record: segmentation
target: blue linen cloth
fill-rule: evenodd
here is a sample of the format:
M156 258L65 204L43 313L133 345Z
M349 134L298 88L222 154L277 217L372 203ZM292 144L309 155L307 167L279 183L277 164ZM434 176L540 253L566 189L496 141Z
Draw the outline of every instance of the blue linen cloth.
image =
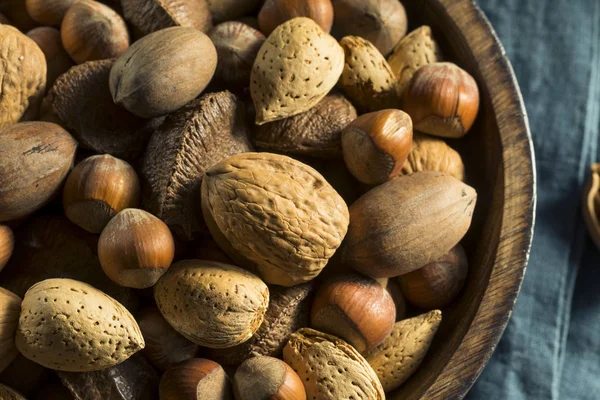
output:
M600 0L478 0L481 6L496 29L514 66L527 107L536 152L538 181L538 211L530 263L516 307L505 333L490 362L469 394L467 399L547 399L600 400L600 254L589 239L581 212L581 194L590 163L600 160L598 143L600 134Z

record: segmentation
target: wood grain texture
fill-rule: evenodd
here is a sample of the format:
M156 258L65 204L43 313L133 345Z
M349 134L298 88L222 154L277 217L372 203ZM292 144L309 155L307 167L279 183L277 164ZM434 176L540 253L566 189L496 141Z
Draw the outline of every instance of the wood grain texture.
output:
M464 241L472 268L464 292L456 302L444 311L442 324L430 351L422 366L408 382L387 397L391 399L462 399L480 374L500 340L515 304L522 282L528 260L533 232L536 199L533 148L524 104L514 73L503 48L489 22L474 0L403 0L413 29L422 24L430 24L447 60L454 61L473 75L479 84L482 101L480 113L473 129L463 140L449 142L463 153L469 183L478 190L479 196L472 228Z

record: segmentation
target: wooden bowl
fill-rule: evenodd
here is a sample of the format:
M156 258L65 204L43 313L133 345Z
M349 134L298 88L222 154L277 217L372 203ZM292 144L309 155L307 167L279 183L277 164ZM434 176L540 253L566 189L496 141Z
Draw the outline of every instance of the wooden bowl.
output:
M423 24L430 25L447 59L456 63L473 75L479 84L482 102L480 114L473 130L463 139L450 145L458 147L464 159L469 183L478 190L478 201L472 227L464 241L469 257L471 269L466 287L460 298L451 306L443 311L442 324L426 360L414 376L404 385L387 398L394 399L460 399L466 394L485 366L501 337L515 304L527 265L533 232L535 205L535 173L532 142L522 97L510 63L500 42L489 22L474 0L402 0L408 12L412 29Z

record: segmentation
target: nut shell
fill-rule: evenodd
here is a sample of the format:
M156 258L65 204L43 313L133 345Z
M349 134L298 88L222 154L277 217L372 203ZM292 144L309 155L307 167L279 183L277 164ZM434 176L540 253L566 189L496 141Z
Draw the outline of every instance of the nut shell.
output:
M281 24L291 19L298 17L306 17L315 21L325 32L330 33L333 23L333 7L330 0L266 0L258 15L258 22L261 30L265 35L269 35Z
M29 289L24 297L16 335L16 346L24 356L48 368L62 371L81 372L100 370L120 363L144 347L144 341L136 321L130 313L119 303L109 296L89 285L82 282L64 279L49 279L36 284Z
M15 243L14 239L14 235L12 231L8 226L4 225L0 225L0 272L5 267L9 260L13 252Z
M58 125L44 122L28 122L12 125L0 130L0 197L0 222L17 219L28 215L41 208L56 194L73 164L77 144L70 134Z
M245 153L230 157L207 171L202 187L202 210L213 237L232 259L250 269L256 268L261 276L267 283L288 286L311 280L319 274L339 246L346 233L348 224L348 211L344 201L316 170L289 157L267 153Z
M445 173L451 175L457 179L463 181L465 180L465 168L461 157L459 153L448 145L442 139L419 133L414 131L413 136L412 148L410 153L400 172L401 175L409 175L416 172L431 171L435 171Z
M2 83L0 90L0 129L17 122L34 118L37 112L46 88L47 63L44 54L35 42L15 28L8 25L0 25L0 76L2 76Z
M0 287L0 372L6 369L18 355L18 351L15 345L15 334L17 327L21 310L21 298L12 292Z
M44 54L47 62L47 79L46 89L50 89L58 77L64 73L73 66L73 61L65 50L62 44L60 32L56 28L48 27L38 27L28 32L26 35L36 42Z
M269 291L266 285L256 276L235 266L211 261L193 260L185 260L173 264L155 285L154 296L160 312L171 325L186 338L199 345L214 348L225 348L235 346L251 338L262 323L269 301Z
M242 364L235 372L233 385L236 400L276 399L295 400L306 400L306 393L302 382L297 374L284 362L275 358L262 356L249 359Z
M231 385L226 373L221 366L210 360L197 358L181 362L170 367L165 373L161 379L159 389L160 400L233 400Z
M139 117L148 118L162 116L177 110L201 94L214 75L217 63L217 52L209 37L194 28L172 27L155 32L146 36L133 44L116 62L111 71L109 83L112 96L115 103L122 106Z
M27 11L33 20L42 25L51 26L59 26L61 23L64 16L70 7L79 0L24 0Z

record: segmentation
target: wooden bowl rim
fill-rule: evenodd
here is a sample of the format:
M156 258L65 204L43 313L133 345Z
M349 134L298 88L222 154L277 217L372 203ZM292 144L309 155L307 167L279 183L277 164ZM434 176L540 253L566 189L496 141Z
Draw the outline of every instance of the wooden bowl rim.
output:
M498 126L502 148L502 166L504 170L504 200L499 241L488 285L469 328L445 367L423 394L422 399L462 399L470 389L488 362L503 334L514 308L524 277L530 253L535 222L536 198L536 173L533 143L524 102L513 68L499 39L490 22L475 0L433 0L444 9L452 23L468 44L491 97L494 113ZM497 56L490 60L477 54L492 52Z

